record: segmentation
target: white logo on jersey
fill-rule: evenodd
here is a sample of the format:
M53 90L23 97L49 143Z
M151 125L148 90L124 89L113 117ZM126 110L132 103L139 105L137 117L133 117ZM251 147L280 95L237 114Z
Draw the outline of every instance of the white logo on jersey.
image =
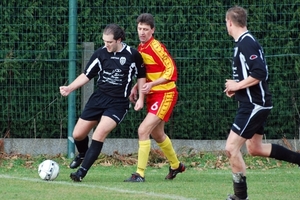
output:
M234 57L236 57L238 49L236 46L234 49Z
M125 57L121 57L120 60L120 64L123 65L126 63L126 58Z
M259 57L256 55L252 55L248 58L251 60L254 60Z

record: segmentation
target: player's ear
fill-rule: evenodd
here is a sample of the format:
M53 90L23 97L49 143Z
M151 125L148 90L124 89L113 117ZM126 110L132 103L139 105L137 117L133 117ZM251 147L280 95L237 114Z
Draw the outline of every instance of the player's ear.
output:
M152 30L152 35L153 35L155 31L155 27L153 27Z

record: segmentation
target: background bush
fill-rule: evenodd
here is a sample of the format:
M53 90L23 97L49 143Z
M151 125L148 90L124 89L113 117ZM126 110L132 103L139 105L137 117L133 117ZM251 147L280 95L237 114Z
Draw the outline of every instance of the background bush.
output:
M176 61L179 73L178 88L180 93L178 102L171 119L167 124L166 131L172 138L183 139L225 139L230 128L237 106L235 101L226 97L223 92L225 79L231 77L231 61L233 46L233 40L227 33L225 23L225 13L229 7L238 4L248 9L249 13L248 28L258 39L264 48L267 58L270 74L270 88L273 94L274 107L266 127L267 138L279 138L283 136L290 138L299 138L299 87L300 49L299 22L300 14L299 1L284 0L280 1L263 0L258 2L248 1L196 1L186 0L174 2L165 0L155 1L136 0L128 1L98 1L77 0L77 75L81 74L82 56L82 42L95 42L95 49L103 45L101 32L105 25L111 23L119 23L126 31L126 42L135 48L139 43L136 30L136 17L143 12L150 12L155 16L156 24L155 37L165 44ZM64 0L49 1L3 0L0 6L0 88L1 100L0 129L3 136L9 132L11 137L28 138L38 137L47 138L67 137L67 99L60 96L58 86L67 84L68 74L69 3ZM137 137L136 129L145 115L145 111L136 112L131 109L126 119L109 137L130 138ZM77 118L80 113L81 92L77 90L76 110Z

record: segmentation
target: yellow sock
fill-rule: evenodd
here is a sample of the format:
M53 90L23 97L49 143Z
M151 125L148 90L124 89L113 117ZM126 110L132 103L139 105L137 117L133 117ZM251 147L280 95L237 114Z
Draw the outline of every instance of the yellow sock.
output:
M151 140L149 139L150 140L139 141L138 158L137 171L136 171L140 176L145 177L145 171L148 161L151 145Z
M170 163L170 165L172 169L176 169L178 168L180 163L178 159L174 149L172 145L172 143L168 136L167 136L165 140L161 143L157 143L159 147L160 147L164 154L167 158Z

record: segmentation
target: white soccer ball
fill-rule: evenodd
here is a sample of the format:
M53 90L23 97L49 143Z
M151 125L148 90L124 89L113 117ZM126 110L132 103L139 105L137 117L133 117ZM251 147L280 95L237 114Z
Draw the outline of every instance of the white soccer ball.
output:
M52 180L56 179L59 174L59 166L55 161L51 160L46 160L39 164L38 171L38 173L41 179L48 181L52 181Z

